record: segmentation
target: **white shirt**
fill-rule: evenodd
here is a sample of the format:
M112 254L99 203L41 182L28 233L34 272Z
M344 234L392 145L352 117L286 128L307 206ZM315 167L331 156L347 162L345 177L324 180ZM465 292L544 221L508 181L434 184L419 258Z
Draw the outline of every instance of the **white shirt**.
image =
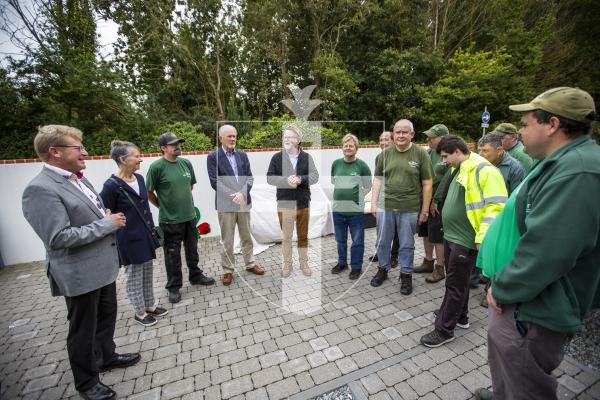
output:
M99 200L95 193L90 190L85 184L82 184L77 176L71 172L55 166L49 165L51 164L44 163L45 167L57 173L62 176L83 193L89 198L91 202L95 205L104 217L106 213Z

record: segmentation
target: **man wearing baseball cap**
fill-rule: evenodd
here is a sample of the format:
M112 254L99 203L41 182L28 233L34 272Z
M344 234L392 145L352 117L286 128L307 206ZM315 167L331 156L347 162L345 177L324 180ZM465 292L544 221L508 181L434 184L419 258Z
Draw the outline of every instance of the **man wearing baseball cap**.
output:
M198 240L195 225L195 212L192 193L193 186L196 182L194 171L190 161L180 157L181 153L180 144L186 141L170 132L166 132L159 137L159 141L162 157L151 164L148 171L146 181L149 201L159 209L159 223L164 232L164 255L167 278L166 288L169 293L169 302L176 303L181 300L180 290L182 286L181 244L183 242L190 283L194 285L211 285L215 283L213 278L206 277L198 266L199 258L197 247Z
M586 92L577 88L559 87L544 92L529 103L509 106L512 111L524 112L520 132L526 151L533 157L540 160L518 188L511 195L502 214L492 223L480 250L484 273L492 279L487 295L489 304L488 353L493 392L479 388L475 394L477 399L556 399L557 380L551 373L563 360L563 348L575 332L581 330L582 321L591 308L600 306L600 208L597 201L600 196L600 148L589 136L592 120L597 118L593 98Z
M509 155L519 161L525 170L526 174L531 168L534 161L529 155L525 153L523 145L519 139L517 129L513 124L507 123L501 123L490 133L498 133L502 138L502 146Z
M441 214L437 211L441 209L440 199L437 200L434 194L430 208L430 213L426 222L418 225L418 236L423 237L423 242L425 253L422 264L414 268L414 272L419 273L431 273L426 278L426 282L433 283L443 280L445 276L444 267L444 250L442 224ZM439 143L442 137L449 134L448 128L443 124L437 124L423 132L427 138L427 143L429 147L427 151L429 155L434 173L432 187L432 193L435 194L439 187L443 177L449 169L436 150ZM436 260L432 257L435 248Z

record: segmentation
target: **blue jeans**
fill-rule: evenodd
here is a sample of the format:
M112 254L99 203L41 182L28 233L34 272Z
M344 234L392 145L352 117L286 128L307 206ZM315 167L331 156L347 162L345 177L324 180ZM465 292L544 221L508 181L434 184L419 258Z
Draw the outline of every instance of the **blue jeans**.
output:
M337 243L338 259L338 264L344 265L347 264L347 251L348 229L352 237L351 254L351 268L358 270L362 268L364 252L364 215L346 216L333 211L333 217L335 237Z
M379 243L377 249L379 265L387 270L391 268L391 257L390 248L396 232L399 240L399 247L398 260L401 267L401 271L407 273L413 273L415 243L414 236L416 233L418 212L406 212L378 209L377 214L381 222L380 227Z

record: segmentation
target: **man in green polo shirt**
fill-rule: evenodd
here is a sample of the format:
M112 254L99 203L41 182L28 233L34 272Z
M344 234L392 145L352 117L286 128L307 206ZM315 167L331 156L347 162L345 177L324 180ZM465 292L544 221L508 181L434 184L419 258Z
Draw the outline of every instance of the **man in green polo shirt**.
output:
M334 186L333 199L333 217L335 237L337 243L338 261L331 272L337 274L348 268L347 261L347 247L348 231L350 231L352 241L350 262L351 270L349 277L352 281L359 278L362 269L364 250L364 197L370 190L372 185L371 178L371 172L367 164L356 157L359 141L354 134L346 134L342 140L342 149L344 157L334 161L331 168L331 179Z
M379 266L377 273L371 281L371 286L378 287L387 279L388 272L391 267L390 249L395 232L398 231L399 243L399 263L401 267L400 280L400 292L404 295L412 294L412 277L414 257L414 237L417 227L417 222L422 223L427 220L432 193L432 172L431 161L425 149L413 144L414 131L413 124L408 120L402 119L395 124L393 134L394 145L385 149L378 160L376 167L372 196L371 211L373 215L383 214L377 251ZM378 207L379 195L384 195L383 208Z
M184 242L184 250L189 273L189 280L192 285L211 285L215 282L213 278L206 277L198 266L199 260L197 245L198 239L196 234L195 219L195 212L192 193L193 184L197 183L191 162L184 158L180 158L181 152L180 143L186 141L167 131L159 137L159 141L162 157L151 164L148 171L146 181L149 201L159 209L159 223L164 232L164 254L167 277L166 289L169 293L169 301L174 304L181 300L180 290L182 285L181 243Z
M532 166L534 161L524 150L524 146L519 139L517 129L513 124L507 123L500 123L493 132L497 133L502 136L502 146L510 155L521 163L527 174Z

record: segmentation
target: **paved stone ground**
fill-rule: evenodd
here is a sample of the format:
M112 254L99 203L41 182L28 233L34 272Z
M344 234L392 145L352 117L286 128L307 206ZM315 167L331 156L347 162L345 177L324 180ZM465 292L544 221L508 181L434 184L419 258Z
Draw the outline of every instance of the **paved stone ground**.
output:
M415 275L414 293L410 296L400 296L397 268L381 288L373 288L368 284L375 271L373 265L353 287L346 273L336 276L328 272L337 259L333 235L311 242L310 261L316 273L322 265L322 277L317 272L310 294L283 285L278 271L280 246L274 246L256 258L267 271L265 276L257 277L241 272L250 287L236 275L232 286L194 287L184 284L182 301L174 306L167 303L162 257L155 262L155 291L161 304L171 311L153 327L145 328L134 322L132 309L125 296L123 274L118 279L119 311L115 336L118 352L142 352L142 361L135 366L102 374L101 379L116 390L120 398L137 399L309 399L347 385L354 399L468 399L475 388L490 385L489 369L486 363L486 310L478 306L479 291L471 295L471 328L457 331L457 340L437 349L428 349L418 344L419 338L431 329L432 312L441 302L443 283L427 284L423 276ZM4 295L0 310L0 375L2 399L52 399L79 398L73 386L65 345L67 326L64 299L51 297L42 262L3 268L0 272L0 292ZM600 374L567 357L555 373L559 376L559 399L600 399ZM208 275L220 278L218 242L203 239L200 243L201 259ZM289 301L290 289L297 302L317 301L319 291L324 307L305 315L286 311L278 306ZM366 254L373 254L374 229L367 229ZM418 244L416 261L422 258L422 246Z

